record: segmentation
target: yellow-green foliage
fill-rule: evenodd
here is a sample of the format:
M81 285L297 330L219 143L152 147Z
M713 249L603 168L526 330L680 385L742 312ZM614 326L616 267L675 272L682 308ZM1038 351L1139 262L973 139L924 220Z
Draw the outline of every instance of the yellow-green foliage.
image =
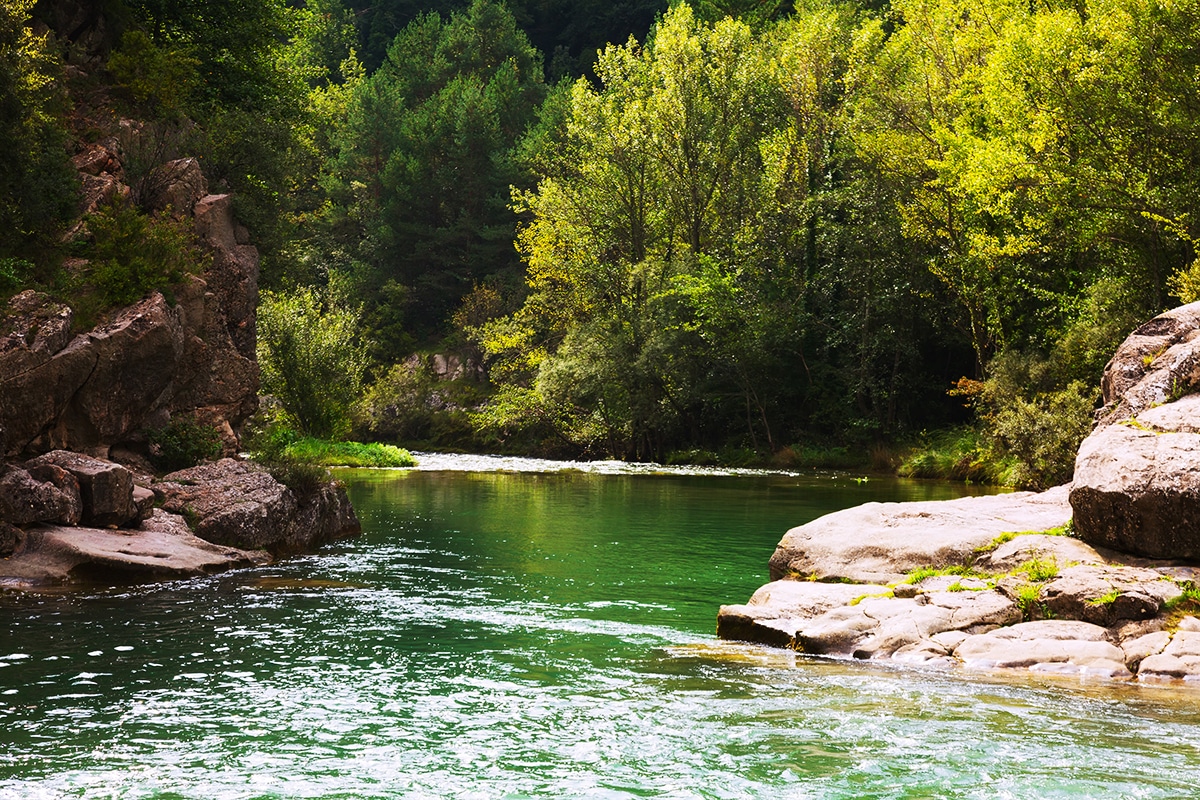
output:
M298 461L328 466L367 467L412 467L417 462L407 450L387 444L332 441L310 438L301 438L286 446L284 453L291 458Z

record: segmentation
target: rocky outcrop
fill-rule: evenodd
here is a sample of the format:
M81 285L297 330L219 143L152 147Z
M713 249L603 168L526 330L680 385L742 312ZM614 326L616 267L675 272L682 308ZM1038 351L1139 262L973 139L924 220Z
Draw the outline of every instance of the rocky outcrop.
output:
M10 465L0 476L0 585L22 585L54 582L151 580L199 575L246 565L266 563L273 557L313 549L332 540L359 533L360 526L342 486L333 482L318 484L312 491L298 494L274 479L265 469L252 463L227 459L174 473L148 487L135 484L135 475L119 464L66 451L54 451L19 465Z
M330 541L359 533L362 528L341 486L328 483L300 495L280 483L261 467L249 462L224 459L167 475L152 487L165 510L186 515L193 520L196 534L207 541L243 548L268 550L276 554L294 553L313 549Z
M152 516L137 529L125 530L48 526L24 532L14 554L0 562L0 586L19 587L83 581L132 582L181 578L209 574L235 568L267 563L271 558L264 552L251 552L212 544L193 535L182 517L155 509Z
M1056 529L1052 535L1020 529L1039 523L1057 528L1069 518L1065 487L1038 495L1029 493L928 503L874 504L831 515L788 532L776 552L772 570L787 568L743 605L722 606L717 619L720 638L757 642L825 656L884 660L935 667L1014 668L1112 678L1200 677L1200 648L1184 633L1173 633L1169 611L1183 594L1182 581L1195 579L1195 570L1168 562L1152 562L1093 547Z
M164 427L173 415L184 414L219 428L229 455L237 451L237 430L257 407L256 314L259 257L245 229L235 222L230 195L211 194L197 159L183 158L160 164L138 182L136 193L125 182L125 146L149 135L141 123L121 120L121 133L93 143L81 143L73 161L81 176L85 216L105 204L136 195L142 207L152 212L170 212L177 220L190 220L198 240L211 257L203 274L187 276L179 286L149 295L88 331L75 331L72 309L32 290L18 294L0 314L0 424L9 434L0 455L29 456L58 448L106 457L113 447L144 451L146 429ZM71 235L88 236L86 216Z
M910 571L919 567L960 564L971 559L1003 533L1047 530L1065 525L1072 517L1065 486L1038 495L1030 492L963 498L951 501L900 503L869 503L829 514L787 532L770 559L770 576L773 581L789 576L819 580L845 580L862 583L899 581Z
M1104 369L1101 385L1104 405L1097 414L1098 425L1105 426L1131 418L1152 407L1167 403L1200 387L1200 301L1174 309L1158 316L1136 329L1119 347Z
M1092 544L1152 558L1200 559L1200 395L1190 394L1200 383L1200 302L1162 314L1139 328L1122 344L1106 368L1103 380L1104 408L1097 414L1097 426L1079 448L1070 500L1079 537Z

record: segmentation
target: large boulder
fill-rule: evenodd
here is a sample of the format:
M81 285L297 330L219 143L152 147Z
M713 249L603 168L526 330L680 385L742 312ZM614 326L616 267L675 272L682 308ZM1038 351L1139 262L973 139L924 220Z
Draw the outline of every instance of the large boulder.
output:
M1190 394L1200 383L1200 302L1166 312L1137 329L1119 348L1107 366L1102 383L1105 405L1097 415L1097 427L1079 447L1070 497L1078 537L1088 543L1146 557L1165 559L1200 559L1200 395Z
M52 477L57 471L69 473L77 482L82 500L82 520L85 524L102 527L123 525L140 519L139 509L134 499L133 477L129 470L120 465L73 452L58 450L45 454L27 462L26 467L32 473L40 472Z
M903 579L908 572L921 567L971 563L981 551L986 551L1001 534L1048 530L1065 525L1072 518L1066 487L1060 487L1041 493L1028 492L963 498L955 500L902 503L870 503L833 513L788 531L769 560L772 581L791 576L821 580L847 580L862 583L887 583Z
M82 503L78 484L70 474L60 470L48 480L43 480L24 469L14 467L7 470L0 477L0 522L18 526L44 522L69 525L78 524L82 516Z
M311 550L330 541L359 533L361 527L342 487L331 482L299 497L259 465L226 457L220 461L172 473L153 486L163 509L187 517L197 536L213 543L247 549L265 549L277 555Z
M1166 403L1200 386L1200 301L1174 309L1158 316L1134 330L1119 347L1105 368L1101 383L1104 407L1096 414L1099 425L1108 425L1131 418L1152 407Z

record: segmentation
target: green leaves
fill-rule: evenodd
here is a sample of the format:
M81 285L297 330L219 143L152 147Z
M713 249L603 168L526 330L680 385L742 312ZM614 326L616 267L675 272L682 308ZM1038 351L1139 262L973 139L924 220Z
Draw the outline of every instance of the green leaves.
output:
M361 393L368 363L367 344L360 337L361 319L359 310L337 306L310 288L299 288L288 292L263 292L258 311L258 354L264 392L275 395L296 427L305 434L321 438L344 437L350 430L351 408Z
M0 257L30 254L31 248L48 244L54 234L73 213L78 194L78 185L66 153L66 132L63 118L66 107L65 95L57 81L58 67L45 35L38 35L31 31L29 14L34 4L29 0L1 0L0 5L0 141L5 142L5 156L0 162Z
M488 275L517 271L512 245L515 223L508 206L510 184L523 182L513 152L544 94L540 58L504 7L489 0L477 0L465 11L444 20L434 13L417 18L393 41L384 64L355 90L348 109L348 121L340 134L334 172L334 194L350 207L351 215L372 248L357 248L369 271L360 276L368 293L377 294L390 280L405 288L411 305L400 310L410 331L419 335L441 330L458 300ZM383 328L383 297L375 297L369 310L371 324ZM397 357L405 347L405 342L392 337L383 344Z

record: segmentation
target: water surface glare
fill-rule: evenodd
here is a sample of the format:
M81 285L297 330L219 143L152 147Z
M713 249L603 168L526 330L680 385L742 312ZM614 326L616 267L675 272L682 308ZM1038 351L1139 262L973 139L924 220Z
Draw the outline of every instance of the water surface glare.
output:
M365 527L364 537L270 567L166 585L65 595L0 595L7 624L0 638L0 798L194 798L198 800L288 798L1173 798L1195 796L1200 764L1200 692L1046 678L935 673L805 658L783 651L717 642L712 634L721 602L743 602L765 579L766 561L784 529L830 510L872 500L945 498L963 488L838 476L416 471L342 472Z

